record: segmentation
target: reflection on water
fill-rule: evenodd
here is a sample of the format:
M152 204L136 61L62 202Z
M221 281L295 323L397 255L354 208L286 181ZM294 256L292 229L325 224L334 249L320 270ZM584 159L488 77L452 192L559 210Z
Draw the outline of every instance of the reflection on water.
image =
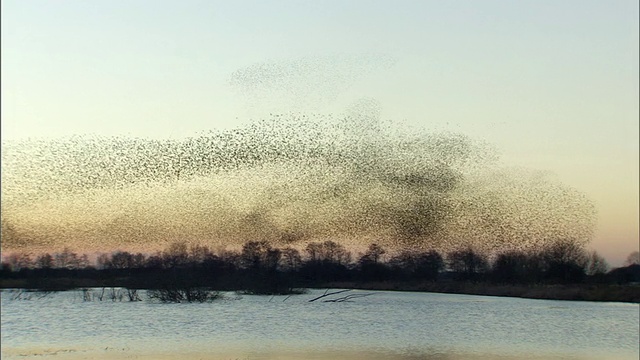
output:
M639 313L637 304L570 302L421 293L383 292L341 303L307 302L322 292L314 290L307 294L289 297L244 296L207 304L160 304L147 301L133 303L104 301L82 302L82 292L72 291L29 300L13 300L5 290L2 297L2 358L49 358L63 359L132 357L139 358L320 358L382 358L417 359L500 358L638 359Z

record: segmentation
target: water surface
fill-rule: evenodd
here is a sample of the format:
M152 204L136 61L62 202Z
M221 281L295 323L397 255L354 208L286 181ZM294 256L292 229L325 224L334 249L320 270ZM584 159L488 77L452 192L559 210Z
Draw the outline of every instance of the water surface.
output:
M30 300L14 300L16 293L4 290L2 294L2 348L3 358L114 358L247 358L416 358L439 359L480 358L638 359L640 307L636 304L559 301L428 293L353 291L345 294L371 293L350 302L329 303L309 300L322 294L325 290L312 290L307 294L292 296L238 296L228 292L226 300L202 304L162 304L148 301L143 291L142 302L83 301L82 292L73 291L50 294L42 298L34 294Z

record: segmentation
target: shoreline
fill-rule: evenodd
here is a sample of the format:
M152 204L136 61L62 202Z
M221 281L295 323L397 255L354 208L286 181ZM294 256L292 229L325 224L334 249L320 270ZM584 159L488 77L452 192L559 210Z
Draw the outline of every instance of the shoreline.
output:
M640 285L636 284L615 285L611 284L540 284L532 285L498 284L483 282L446 281L372 281L364 282L350 281L334 281L296 286L294 290L299 289L354 289L361 290L423 292L468 295L506 297L551 300L610 302L620 302L640 304ZM106 284L88 279L50 279L46 289L31 286L22 279L0 279L0 289L21 289L27 291L56 291L79 290L85 288L127 288L126 284ZM242 289L219 286L208 287L212 291L242 291ZM134 287L139 290L151 290L153 287ZM273 294L262 294L268 296Z
M640 304L640 285L583 284L563 284L553 285L549 284L531 285L495 284L479 282L458 282L454 281L442 282L403 282L399 283L379 281L373 281L364 283L348 282L335 282L324 284L332 288L346 288L364 290L423 292L468 295L508 297L549 300L582 301L607 302L623 302Z

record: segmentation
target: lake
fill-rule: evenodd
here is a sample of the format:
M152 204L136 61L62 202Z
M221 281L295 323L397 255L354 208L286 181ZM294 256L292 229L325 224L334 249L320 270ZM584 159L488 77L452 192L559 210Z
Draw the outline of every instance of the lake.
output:
M4 290L1 294L2 315L1 334L3 359L113 359L120 358L153 359L259 359L288 358L339 359L343 358L451 359L639 359L640 309L639 304L559 301L446 294L355 290L323 299L332 299L351 294L371 294L348 302L308 302L326 290L311 290L306 294L291 296L254 296L225 293L226 299L208 303L163 304L150 301L142 290L142 302L83 301L82 291L53 292L43 297L40 293L20 293L16 290ZM102 289L93 289L95 295Z

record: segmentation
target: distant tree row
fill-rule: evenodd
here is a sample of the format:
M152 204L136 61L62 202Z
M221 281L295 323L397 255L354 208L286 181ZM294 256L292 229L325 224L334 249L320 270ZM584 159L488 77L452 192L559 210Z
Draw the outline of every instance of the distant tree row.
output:
M19 271L23 269L81 269L93 266L92 265L87 254L80 255L66 248L61 252L52 255L48 253L43 254L33 259L28 253L13 253L4 257L1 264L2 268L12 271Z
M89 270L103 274L133 277L154 274L162 274L159 278L196 284L220 282L235 283L250 291L258 293L287 292L295 286L311 286L319 283L335 281L411 281L415 280L438 281L456 280L461 281L486 281L509 284L566 283L581 283L587 281L614 282L639 281L632 275L620 275L621 270L610 271L606 260L595 252L589 252L573 241L558 241L553 245L535 252L510 251L489 255L468 248L452 251L443 255L434 250L421 251L405 250L390 254L383 246L372 244L354 259L353 254L342 245L333 241L311 242L301 251L292 247L276 248L266 241L250 241L245 243L240 251L211 251L208 247L180 242L171 244L167 249L150 255L118 251L108 254L100 254L92 264L87 255L79 255L67 249L55 254L45 254L32 258L26 254L14 253L3 258L1 273L5 276L22 272L37 271L42 275L50 275L60 271ZM628 257L629 267L640 267L638 256L636 252Z

